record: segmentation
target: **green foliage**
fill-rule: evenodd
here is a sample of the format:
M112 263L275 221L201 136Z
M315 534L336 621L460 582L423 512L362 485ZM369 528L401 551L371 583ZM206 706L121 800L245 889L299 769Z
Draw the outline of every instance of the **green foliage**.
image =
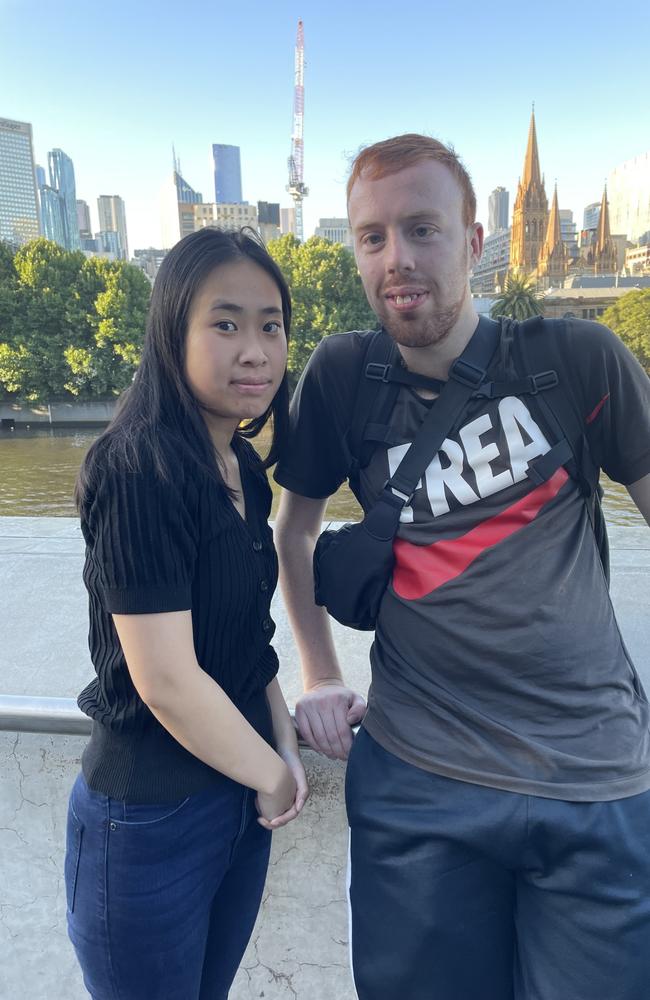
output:
M534 279L529 275L516 276L510 272L506 278L505 287L501 296L495 300L491 310L492 318L506 317L520 321L543 313L541 300L536 293Z
M312 352L322 338L330 333L358 329L373 329L377 321L367 302L352 253L342 245L317 237L312 237L301 245L293 235L287 235L268 245L269 251L283 271L291 289L293 308L291 339L289 347L288 367L292 384L295 384Z
M97 258L86 259L81 252L69 252L42 237L25 244L14 254L6 244L0 244L0 397L16 397L37 402L74 397L85 398L118 394L131 380L139 359L150 290L148 281L139 269L122 262L111 262Z
M601 318L602 322L615 332L634 355L646 371L650 375L650 289L633 289L605 311Z

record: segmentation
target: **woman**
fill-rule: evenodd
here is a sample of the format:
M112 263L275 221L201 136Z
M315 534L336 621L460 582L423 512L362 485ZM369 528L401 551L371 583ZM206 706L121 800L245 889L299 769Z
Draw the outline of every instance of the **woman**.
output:
M253 928L267 870L271 831L297 816L308 790L292 723L276 679L277 657L269 642L275 629L268 610L277 579L277 562L268 523L271 495L264 469L276 459L289 416L286 362L291 306L286 282L261 243L250 235L207 229L182 239L163 261L153 291L141 364L112 424L90 449L77 483L77 501L87 546L84 579L89 595L91 656L98 676L79 696L79 705L93 720L92 734L70 799L66 861L68 928L93 1000L221 1000L226 997ZM273 415L273 444L264 464L246 439L256 434Z

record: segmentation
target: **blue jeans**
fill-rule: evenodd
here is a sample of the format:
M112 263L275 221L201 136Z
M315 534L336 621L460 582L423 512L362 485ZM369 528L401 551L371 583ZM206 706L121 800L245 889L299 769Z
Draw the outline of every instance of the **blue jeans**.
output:
M226 779L217 787L167 805L136 805L112 799L90 789L80 774L70 795L65 866L68 931L82 969L85 985L94 1000L225 1000L251 934L258 911L267 870L271 835L257 823L253 791Z
M348 763L346 793L351 835L351 873L352 945L354 976L359 1000L620 1000L646 1000L650 995L650 791L617 801L576 803L519 794L448 779L408 764L382 748L363 728L355 739Z

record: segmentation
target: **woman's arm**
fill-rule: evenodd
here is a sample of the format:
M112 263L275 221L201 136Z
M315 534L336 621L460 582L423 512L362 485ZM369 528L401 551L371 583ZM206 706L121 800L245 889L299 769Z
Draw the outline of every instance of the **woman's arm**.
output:
M307 780L298 749L296 730L286 705L278 680L274 678L266 688L267 695L271 712L275 745L278 753L290 769L296 782L296 797L289 810L269 824L260 819L262 825L272 828L286 824L297 816L306 802L309 792ZM264 815L264 796L261 792L258 796L258 809Z
M197 663L194 648L191 611L153 614L112 615L132 680L140 696L160 722L177 741L195 756L223 774L257 791L262 817L268 821L284 814L294 806L296 797L296 782L290 767L255 731L219 686Z

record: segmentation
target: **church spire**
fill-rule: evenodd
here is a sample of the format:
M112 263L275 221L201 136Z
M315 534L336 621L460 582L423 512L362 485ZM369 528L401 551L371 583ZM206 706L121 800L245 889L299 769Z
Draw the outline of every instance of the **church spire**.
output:
M556 183L551 207L549 215L545 244L548 254L550 254L561 241L561 231L557 190L557 183Z
M607 195L607 189L605 184L601 205L599 220L596 248L596 253L601 254L607 249L611 241L611 237Z
M533 108L530 121L527 147L524 165L523 177L522 182L524 190L529 189L532 185L541 186L541 176L537 143L534 107Z

